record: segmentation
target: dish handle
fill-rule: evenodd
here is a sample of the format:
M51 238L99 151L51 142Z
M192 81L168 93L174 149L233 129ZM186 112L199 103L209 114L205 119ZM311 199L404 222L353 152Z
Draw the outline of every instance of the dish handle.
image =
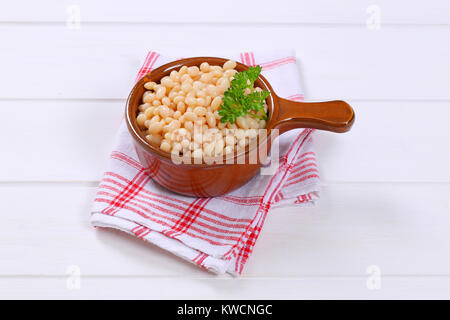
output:
M355 115L351 106L345 102L340 100L321 102L299 102L288 100L275 96L275 100L278 100L278 105L268 123L267 129L277 128L281 134L286 131L296 128L311 128L341 133L349 131L354 123Z

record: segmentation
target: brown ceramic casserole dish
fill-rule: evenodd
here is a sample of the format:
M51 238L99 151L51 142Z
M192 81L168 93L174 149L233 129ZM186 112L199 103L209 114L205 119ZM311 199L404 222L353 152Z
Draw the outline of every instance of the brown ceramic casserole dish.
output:
M258 162L253 164L248 161L249 153L248 149L240 155L234 155L231 157L245 157L245 163L241 164L229 159L220 164L209 164L205 163L197 164L175 164L171 158L171 154L149 144L137 124L136 118L143 94L145 90L144 85L148 81L159 82L162 77L169 75L172 70L177 70L184 66L198 66L205 61L212 65L223 65L228 59L212 57L196 57L171 62L152 71L137 82L129 95L126 106L126 120L129 131L132 135L137 154L143 166L148 169L154 180L161 185L174 192L189 196L204 197L218 196L229 192L243 185L256 175L265 159L264 156L258 157ZM257 148L270 148L271 141L269 137L274 129L279 129L279 134L295 128L313 128L341 133L349 130L354 122L354 111L345 101L332 101L312 103L295 102L278 97L268 82L262 75L254 83L259 87L270 92L267 102L268 108L267 135L264 139L259 139ZM237 62L236 70L240 72L248 69L246 65Z

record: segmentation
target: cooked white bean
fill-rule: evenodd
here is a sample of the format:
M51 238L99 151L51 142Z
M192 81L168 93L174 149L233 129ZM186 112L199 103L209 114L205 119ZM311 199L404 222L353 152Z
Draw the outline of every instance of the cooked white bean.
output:
M191 84L192 86L193 80L190 76L189 74L185 74L183 75L182 75L180 79L181 83L186 82L192 83Z
M184 124L184 128L185 128L190 131L192 131L194 127L193 122L191 121L185 121Z
M151 121L149 125L148 132L151 134L156 134L162 131L163 129L163 124L160 122L155 121Z
M188 106L193 107L195 107L197 104L197 99L193 97L189 96L185 98L185 102Z
M239 117L236 119L236 123L240 128L244 129L248 129L249 127L247 121L247 119L243 117Z
M139 104L138 110L142 112L143 112L151 106L149 103L144 103L140 105Z
M197 120L197 117L196 113L190 112L185 112L184 117L185 120L193 121Z
M157 109L153 106L150 106L150 107L146 109L144 113L147 119L151 119L155 114L155 109Z
M218 96L219 91L215 85L209 84L206 88L206 92L209 96L214 97Z
M147 91L145 92L144 92L143 96L143 100L141 100L145 103L151 103L154 99L155 101L155 94L153 92Z
M169 117L166 117L162 120L166 123L164 124L170 124L172 122L173 118Z
M213 77L212 73L205 73L201 75L200 80L202 82L206 84L210 83Z
M159 147L163 138L162 137L161 135L157 134L151 134L146 136L147 142L148 140L150 144L154 146Z
M165 95L167 90L166 87L162 86L158 88L156 92L156 99L162 99Z
M198 116L203 116L205 115L207 111L206 108L202 107L203 106L199 106L195 108L194 108L193 112Z
M206 120L208 124L211 128L216 127L216 119L213 113L209 112L207 112L206 115Z
M177 95L173 100L174 103L179 104L180 102L184 102L185 98L183 95Z
M170 106L171 100L167 97L163 97L161 100L162 104L166 106Z
M170 123L168 130L170 132L175 131L173 130L179 129L181 125L180 121L176 120L172 120Z
M181 86L181 89L186 93L190 92L192 90L192 86L190 82L188 81L184 81Z
M196 101L197 106L202 107L206 105L206 102L204 98L197 98Z
M215 155L219 155L223 153L224 146L224 142L223 139L220 139L216 141L215 146L215 151L214 149Z
M161 117L159 115L155 115L149 120L153 122L157 122L161 121Z
M180 81L180 77L179 73L175 70L173 70L170 74L170 79L174 82L178 82Z
M181 116L182 115L180 111L176 111L175 113L174 111L173 118L175 119L179 119Z
M189 76L193 77L197 77L199 75L200 71L198 67L196 66L192 66L188 68L188 72Z
M144 113L140 113L137 117L136 119L137 123L141 128L145 127L145 122L147 119L146 115Z
M228 78L229 79L234 76L237 72L237 71L233 69L229 69L224 72L224 76Z
M211 108L213 111L217 110L222 103L222 97L220 96L218 96L214 98L211 103Z
M235 61L231 60L230 60L226 62L225 62L223 66L224 71L225 70L234 69L236 66L237 65Z
M161 142L160 149L166 152L170 152L171 148L171 145L169 141L165 140L164 140Z
M170 111L169 107L165 105L162 105L158 107L155 113L155 114L159 114L162 118L168 117L170 115Z
M173 82L169 76L168 76L161 78L161 85L162 85L167 88L171 88L175 86L174 82Z
M205 62L199 66L181 67L179 71L173 70L158 83L150 81L144 84L145 91L142 97L143 103L138 107L139 112L136 118L137 125L144 130L148 142L164 151L185 156L195 156L201 159L202 155L213 156L232 153L236 146L245 147L253 139L257 138L257 129L266 127L266 121L250 116L238 117L234 124L220 122L219 110L222 104L223 93L229 88L230 84L236 73L236 61L228 60L222 66L210 65ZM260 92L262 88L256 87L246 91L247 94L253 91ZM261 111L255 115L261 117L266 114ZM267 104L264 104L265 109L267 112Z
M210 68L209 64L207 62L203 62L202 64L201 62L200 69L201 71L207 73L205 72L209 72Z
M144 84L145 89L149 90L153 90L155 85L157 84L154 82L148 82Z

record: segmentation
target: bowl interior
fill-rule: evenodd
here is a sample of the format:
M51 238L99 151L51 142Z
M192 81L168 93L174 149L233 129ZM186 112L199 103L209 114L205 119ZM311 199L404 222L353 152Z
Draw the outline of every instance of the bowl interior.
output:
M171 159L170 153L165 152L158 148L154 147L149 143L147 141L144 134L137 124L136 118L138 113L138 108L141 103L142 105L142 97L145 91L144 84L149 81L158 82L165 76L169 75L171 71L178 70L183 66L199 66L203 62L207 62L211 65L218 65L222 66L228 59L213 57L195 57L185 59L177 60L161 66L148 73L137 82L129 95L126 107L126 119L130 132L135 140L146 149L158 156L162 158ZM272 88L266 79L261 74L255 82L255 85L270 92L270 94L266 101L268 106L268 117L270 120L270 116L273 112L274 104L274 93ZM237 62L236 70L240 72L248 69L248 66L241 63ZM190 166L198 166L202 164L192 164ZM247 147L246 154L250 151ZM239 156L234 154L233 158Z

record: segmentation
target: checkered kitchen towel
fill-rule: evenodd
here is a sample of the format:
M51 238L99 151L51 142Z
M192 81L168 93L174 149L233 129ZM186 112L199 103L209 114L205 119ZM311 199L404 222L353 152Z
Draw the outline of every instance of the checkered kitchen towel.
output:
M91 221L94 226L119 229L167 250L201 267L217 274L228 273L239 275L252 251L270 208L282 206L302 206L314 204L319 194L319 179L311 135L313 131L309 129L297 129L288 132L279 137L280 155L279 166L274 175L258 175L242 187L226 195L213 198L193 198L172 193L155 183L140 164L134 149L132 139L123 121L106 170L98 188L92 212ZM276 52L246 52L228 58L250 65L260 65L264 76L268 79L277 94L288 99L299 101L303 99L295 53L290 51L278 51ZM172 60L155 52L149 52L138 74L138 79L155 68Z

